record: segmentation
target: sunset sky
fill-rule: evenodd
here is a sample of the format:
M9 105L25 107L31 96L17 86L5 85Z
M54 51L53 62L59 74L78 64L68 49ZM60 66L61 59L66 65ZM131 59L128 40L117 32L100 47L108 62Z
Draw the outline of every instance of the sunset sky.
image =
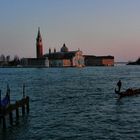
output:
M0 54L10 55L12 56L17 55L21 58L22 57L36 57L36 50L35 46L38 27L40 27L41 33L43 39L44 49L44 53L47 53L49 48L55 48L58 52L65 42L69 50L76 50L79 48L86 54L101 56L102 55L111 55L115 56L115 61L131 61L137 59L140 55L140 0L0 0Z

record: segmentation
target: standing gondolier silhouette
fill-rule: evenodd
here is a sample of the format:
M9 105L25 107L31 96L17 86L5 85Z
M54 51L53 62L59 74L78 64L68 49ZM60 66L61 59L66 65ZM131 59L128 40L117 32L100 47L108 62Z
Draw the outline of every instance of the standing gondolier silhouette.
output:
M119 80L117 84L118 88L118 92L120 92L122 84L121 80Z

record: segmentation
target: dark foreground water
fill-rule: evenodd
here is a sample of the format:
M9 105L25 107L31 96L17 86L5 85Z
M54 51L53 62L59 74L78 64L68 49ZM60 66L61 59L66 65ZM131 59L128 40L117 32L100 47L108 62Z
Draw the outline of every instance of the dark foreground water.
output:
M123 83L123 89L130 87L140 87L140 66L116 66L114 67L103 67L69 68L55 68L41 69L34 68L30 69L26 68L12 68L10 69L6 68L0 69L0 87L3 92L2 96L4 96L6 89L6 84L9 83L11 90L11 98L12 102L14 102L22 97L22 84L26 82L26 93L30 98L30 114L23 117L19 117L21 118L11 126L7 122L7 128L4 132L0 124L0 140L70 140L97 140L102 139L111 140L135 140L140 139L140 96L128 97L124 98L119 101L117 99L117 95L115 95L114 90L116 86L116 82L121 79Z

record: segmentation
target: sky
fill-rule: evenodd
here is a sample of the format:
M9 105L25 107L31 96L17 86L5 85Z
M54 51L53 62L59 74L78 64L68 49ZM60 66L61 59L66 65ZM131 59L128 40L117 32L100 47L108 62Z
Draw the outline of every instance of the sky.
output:
M8 55L12 56L17 55L21 58L24 57L36 57L36 40L38 28L39 26L43 41L43 54L48 53L49 48L59 51L64 42L69 49L70 50L77 50L78 48L83 51L83 55L94 55L99 56L108 55L112 55L115 57L115 61L133 61L140 57L140 0L0 0L0 54Z

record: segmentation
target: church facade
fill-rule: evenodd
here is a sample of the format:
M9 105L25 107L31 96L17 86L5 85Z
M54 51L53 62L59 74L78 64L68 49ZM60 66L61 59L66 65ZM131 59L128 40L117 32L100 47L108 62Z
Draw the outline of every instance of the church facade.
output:
M47 57L49 61L49 66L52 67L83 67L85 66L84 61L84 57L82 51L79 50L79 49L75 51L69 51L65 44L63 44L63 45L59 52L56 52L55 48L53 53L52 51L51 53L51 49L49 49L49 53L44 55L45 59Z

